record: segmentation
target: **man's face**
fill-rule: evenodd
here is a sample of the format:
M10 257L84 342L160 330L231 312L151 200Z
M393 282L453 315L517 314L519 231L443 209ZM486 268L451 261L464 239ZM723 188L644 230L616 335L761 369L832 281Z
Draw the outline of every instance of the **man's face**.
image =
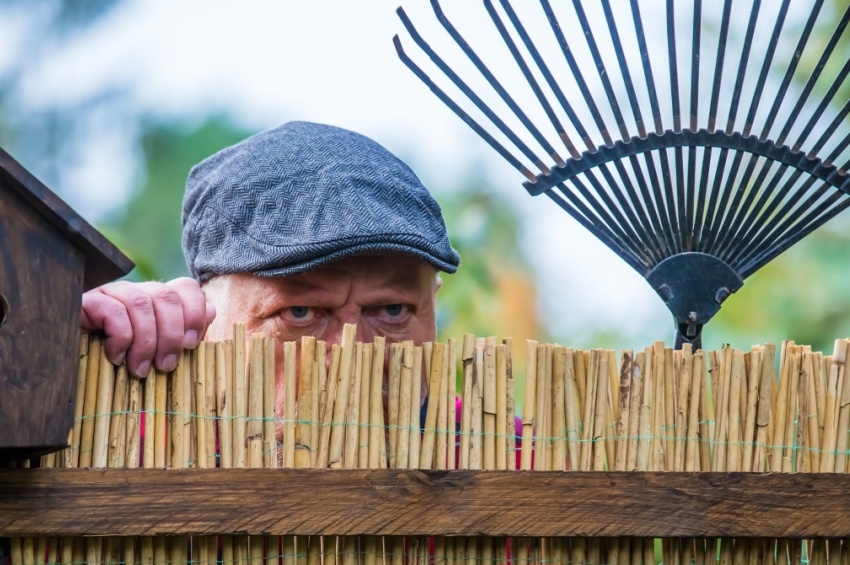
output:
M207 339L216 341L232 337L232 325L237 322L245 324L246 334L261 332L281 343L300 340L301 336L310 335L331 344L340 342L344 323L357 324L357 341L370 342L376 336L385 336L388 342L412 340L417 344L435 339L435 295L440 283L434 268L424 261L412 257L399 255L361 256L347 258L307 272L287 277L268 278L247 274L221 275L204 286L208 298L217 309L217 316L207 333Z

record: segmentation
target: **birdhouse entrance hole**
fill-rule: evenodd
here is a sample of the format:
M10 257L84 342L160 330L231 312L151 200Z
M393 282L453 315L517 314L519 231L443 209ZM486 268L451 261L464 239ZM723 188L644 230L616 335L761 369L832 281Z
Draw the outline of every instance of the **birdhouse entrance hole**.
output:
M5 323L9 307L8 308L8 303L2 293L0 293L0 327Z

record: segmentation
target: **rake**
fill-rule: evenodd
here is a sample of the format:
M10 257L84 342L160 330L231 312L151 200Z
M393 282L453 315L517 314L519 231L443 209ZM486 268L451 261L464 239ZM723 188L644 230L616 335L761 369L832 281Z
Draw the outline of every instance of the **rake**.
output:
M484 29L494 31L497 45L476 50L456 28L436 0L430 0L440 36L460 58L467 80L430 46L401 7L396 10L407 33L436 70L435 81L405 52L398 34L393 41L403 63L482 138L526 178L523 185L532 196L545 194L642 275L661 297L675 318L677 349L687 342L700 347L702 328L749 276L850 205L849 135L843 125L850 109L845 82L850 69L843 36L850 18L850 7L836 19L822 0L762 2L758 0L691 1L586 0L522 3L522 14L507 0L484 0L486 28L475 20L468 28L479 37Z

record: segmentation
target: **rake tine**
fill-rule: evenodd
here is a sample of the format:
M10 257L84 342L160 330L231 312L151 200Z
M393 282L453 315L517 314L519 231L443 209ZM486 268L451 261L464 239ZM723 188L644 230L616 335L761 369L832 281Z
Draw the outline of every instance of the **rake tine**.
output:
M631 250L623 246L607 231L598 228L586 218L580 214L560 195L555 193L553 189L545 191L545 194L569 214L584 227L597 237L633 268L640 273L645 273L648 266L635 257ZM557 186L561 193L569 197L574 196L562 183Z
M397 53L404 64L445 104L480 136L507 161L533 183L537 177L479 124L448 96L409 58L403 50L399 37L395 35L393 40Z
M717 250L730 229L732 220L736 213L741 200L743 196L743 188L746 186L745 181L737 182L739 169L744 155L743 151L736 151L728 174L726 180L718 210L725 211L717 217L710 231L711 235L708 245L713 254L717 254ZM729 201L731 196L732 200L731 205Z
M781 178L789 168L788 164L780 163L772 175L770 180L762 191L762 187L775 162L767 161L762 167L752 189L753 194L760 194L758 201L752 209L757 213L751 217L752 222L742 236L738 238L738 245L735 251L735 255L729 259L729 264L737 269L738 259L754 242L781 199L781 197L773 196Z
M666 0L666 19L668 50L668 62L670 82L671 103L673 118L673 131L681 132L681 115L675 27L675 19L674 0ZM693 222L693 193L686 190L684 156L684 150L677 146L674 150L676 165L677 191L681 247L682 251L691 251L692 239L681 228L686 226L689 231ZM639 8L636 0L632 0L632 11L640 18ZM641 27L640 36L642 56L645 48L645 36Z
M818 153L832 136L840 125L842 125L850 112L850 101L848 101L837 114L822 135L807 154L808 157L812 158ZM831 153L828 159L823 161L830 164L843 150L843 148L833 155ZM846 136L842 142L848 140ZM847 65L850 66L850 60Z
M725 0L723 10L720 33L719 32L717 55L714 67L719 70L723 69L729 26L732 0ZM715 131L717 110L722 79L722 71L715 76L709 107L708 125L707 129L711 132ZM697 249L701 251L706 250L706 239L710 239L714 221L702 224L698 238ZM708 196L709 200L704 211L705 216L712 220L715 216L717 197L717 187ZM724 171L728 150L724 148L721 152L719 159L720 166L715 170ZM711 152L710 146L706 151L703 163L703 174L708 175L706 156L710 162ZM705 206L704 201L706 194L701 190L701 203ZM705 188L706 183L701 183L701 189Z
M549 4L548 0L540 0L543 9L546 15L557 41L575 79L583 99L587 105L592 117L604 140L604 144L610 146L613 142L607 127L595 101L587 85L563 33L556 17ZM594 145L589 145L589 149L593 149Z
M587 144L589 150L594 149L586 132L548 67L545 63L522 23L508 0L499 0L507 16L538 68L571 121ZM630 197L628 201L621 193L614 191L617 201L629 219L629 223L636 232L638 240L645 243L651 239L657 240L650 227L650 222L641 206L637 205L638 200L633 186L621 164L618 160L615 165ZM495 12L487 1L488 10L504 41L509 44L512 53L528 79L533 80L530 76L530 72L519 54L512 40ZM610 186L618 186L607 165L601 165L600 171ZM552 110L538 86L535 91L548 114L552 115ZM587 178L599 193L604 190L592 172L588 171ZM553 115L553 123L560 135L564 131ZM658 261L662 258L657 252L652 252L653 262ZM579 75L576 80L583 82L583 78ZM578 72L578 68L574 67L574 72Z
M780 134L776 141L777 145L782 145L800 114L803 107L822 72L827 62L839 41L840 37L850 21L850 7L849 5L823 52L815 68L797 100L797 102L788 116L788 119Z
M691 57L690 105L689 109L690 117L689 129L696 132L698 128L699 85L700 81L699 73L701 46L701 24L702 0L694 0ZM688 167L689 171L688 185L689 209L694 210L693 222L689 227L689 243L688 248L697 251L704 212L704 194L701 189L697 192L696 182L697 158L698 149L691 147L689 151ZM702 175L700 182L701 188L706 179ZM702 157L705 161L705 151L701 151Z
M737 206L741 198L741 191L736 189L739 185L735 183L743 155L740 151L735 154L719 203L718 210L726 212L714 216L709 231L709 239L706 245L707 249L714 249L718 235L722 237L729 229L731 220L736 214ZM733 133L744 80L749 61L750 53L761 4L761 0L754 0L753 6L745 35L744 46L739 63L726 129L727 134ZM721 162L725 163L727 156L725 148L721 154ZM735 195L732 206L729 208L729 200L734 191ZM720 178L718 175L715 191L719 185ZM722 225L721 220L725 220Z
M623 209L628 215L642 243L641 247L643 252L649 252L653 258L652 263L660 262L663 258L659 251L661 243L656 232L651 229L645 210L639 203L635 188L624 167L621 160L615 160L614 165L620 176L619 181L615 179L607 166L600 167L600 171L609 186L618 186L621 182L624 186L629 199L624 198L623 192L613 191L615 196ZM591 183L599 190L603 190L598 183L590 170L586 174ZM656 243L655 249L646 245L647 241ZM638 214L638 218L634 218L634 214ZM633 213L632 208L636 209Z
M678 76L677 53L676 45L674 0L666 0L666 15L668 47L668 57L671 95L671 102L673 117L673 131L677 132L681 131L681 122L680 97ZM632 0L633 6L633 12L637 12L639 18L639 9L636 5L636 0ZM640 36L644 45L642 48L642 57L645 46L645 36L641 30Z
M822 210L844 195L836 191L831 198L806 216L800 223L810 222L806 227L794 232L793 236L777 242L754 260L749 262L740 272L742 277L748 277L762 266L792 246L841 212L850 207L850 199L845 198L842 202L827 211ZM821 213L818 218L813 217Z
M726 216L726 222L721 229L721 236L715 247L718 257L724 258L730 244L736 242L738 233L742 230L745 224L744 217L751 208L750 207L756 195L753 189L747 190L749 184L759 160L758 156L750 155L747 166L736 191L735 197ZM741 153L735 156L737 160Z
M799 137L792 147L793 150L799 150L812 131L819 120L850 72L850 60L848 60L842 68L821 102L804 128ZM816 154L831 135L830 133L828 137L821 136L817 146L809 151L809 154ZM833 133L844 116L839 115L830 126Z
M557 41L595 123L607 146L613 145L613 141L590 91L566 39L556 16L548 0L541 0L541 5ZM661 235L666 239L659 239L657 235L652 238L665 255L670 253L672 246L667 239L668 235L663 227L659 217L664 215L657 201L655 207L651 205L653 200L650 196L649 189L641 167L634 156L630 156L629 160L635 173L649 219L647 223L646 217L638 205L638 212L648 230L651 223L653 233ZM625 178L626 172L618 161L614 163L619 174ZM529 50L533 52L529 45Z
M745 34L744 47L742 51L735 83L729 114L727 121L726 132L729 134L733 133L745 76L749 62L749 58L757 21L761 5L761 0L754 0L752 9L747 29Z
M537 66L559 103L566 113L571 123L584 142L588 150L593 150L595 147L592 140L560 87L528 34L508 2L502 0L502 5L513 25ZM579 156L578 151L574 148L570 150L574 158ZM558 127L559 135L565 136L564 128Z
M663 134L663 127L660 108L648 49L639 6L636 0L630 0L630 4L634 26L646 82L656 134ZM606 9L606 12L610 10L609 1L606 0L603 5ZM676 99L675 106L678 107L678 92L673 95Z
M639 9L635 0L631 0L632 19L634 24L637 39L653 117L656 133L662 135L663 128L655 83ZM644 125L631 76L610 4L610 0L603 0L602 5L608 27L625 83L629 99L641 138L646 136L646 130ZM671 229L670 239L674 250L678 252L682 252L683 246L677 214L681 206L677 204L673 188L667 151L662 149L659 156L661 161L662 175L666 192L667 209L667 220ZM648 167L656 168L650 153L647 153Z
M715 131L716 116L723 73L722 72L727 44L731 10L732 0L725 0L723 10L720 32L718 38L718 43L717 56L714 67L717 71L713 85L709 108L708 125L707 129L710 131Z
M794 186L802 175L802 171L795 169L790 176L784 183L771 202L762 213L769 219L759 232L741 250L739 260L742 263L746 262L749 258L758 252L777 231L780 224L790 211L793 206L795 199L788 196ZM817 179L810 177L808 185L804 185L804 189L798 192L804 195L807 188ZM778 211L773 211L782 204Z
M616 121L620 131L621 137L624 141L631 137L628 130L607 71L601 58L601 54L593 36L593 33L583 9L580 0L573 0L572 3L584 34L585 40L589 48L598 73Z
M652 185L656 189L655 193L656 201L659 207L659 214L664 215L661 210L666 209L666 221L664 233L670 244L670 248L675 252L681 251L682 246L681 239L676 237L679 231L677 223L675 199L672 187L666 151L661 151L660 156L662 163L662 175L666 192L667 206L663 206L664 195L660 192L656 166L651 153L644 154L644 158L647 163ZM643 121L634 86L611 8L609 0L603 0L602 5L608 29L615 51L632 111L640 137L646 137L646 129ZM644 69L657 131L660 135L660 116L652 73L648 58L648 53L644 48L642 57L644 64ZM633 13L639 43L641 39L641 28L639 13ZM588 37L588 42L595 47L595 42L592 37ZM604 74L603 79L608 81L608 75ZM645 47L645 40L642 47Z
M743 130L744 135L749 136L761 98L767 78L784 24L790 3L790 0L783 0L771 36L756 86L755 85L754 94L746 119Z
M496 12L490 0L485 0L485 6L493 22L522 72L559 134L565 136L564 129L555 115L551 106L537 83L500 17ZM641 231L639 221L632 211L632 207L620 192L614 191L620 207L629 218L628 223L622 216L607 195L605 190L592 173L588 173L587 177L623 229L622 236L631 241L635 248L641 250L640 254L646 256L642 243L646 240L634 230ZM527 47L531 44L530 38L507 0L500 1L514 27ZM607 178L613 183L613 177L608 173ZM603 175L607 174L607 170L603 170ZM611 185L616 187L616 182ZM632 229L625 229L627 226Z
M766 141L781 106L799 62L800 58L811 35L816 20L823 6L824 0L815 0L815 4L809 16L794 52L796 54L791 60L782 81L773 104L766 119L760 138Z
M430 47L416 30L402 8L398 8L397 13L414 42L419 46L434 63L475 105L478 109L482 111L501 132L530 160L545 174L549 172L549 167L540 159L530 149L468 86Z
M540 131L532 122L480 58L445 16L437 0L432 0L431 4L437 18L455 42L459 46L482 75L534 138L543 148L558 166L564 163L563 159L546 139ZM538 94L539 89L528 74L523 62L517 58L518 54L514 53L514 47L508 45L535 93ZM556 130L563 135L563 129L552 112L548 105L544 104L550 119L554 119ZM570 141L568 148L573 145Z
M567 135L565 129L556 115L551 105L535 79L501 20L496 13L490 1L485 0L485 6L500 34L507 45L511 53L558 134L565 144L572 157L579 157L579 152ZM579 135L587 144L588 140L587 133L581 125L579 120L556 84L554 78L543 61L508 2L502 0L502 5L538 67L558 100L564 108L574 126L578 124Z
M847 134L837 145L833 150L833 152L824 160L824 164L832 164L843 152L850 144L850 134ZM850 163L845 163L845 165L839 169L846 174L847 168Z
M621 240L630 242L630 248L640 252L644 255L644 246L633 232L622 229L625 223L626 223L617 208L610 199L610 196L601 187L597 194L605 202L605 207L599 206L599 201L595 199L588 189L576 178L571 180L581 194L597 213L609 226L612 232L616 233ZM618 222L612 222L611 218L606 212L606 210L610 211L615 217Z
M725 174L730 174L727 170L727 162L729 150L725 147L720 150L717 164L714 168L714 180L712 188L710 192L707 215L710 220L704 224L704 230L700 240L700 250L707 253L711 253L718 226L720 212L723 208L723 199L726 195L721 195L720 187ZM718 207L718 199L721 203Z

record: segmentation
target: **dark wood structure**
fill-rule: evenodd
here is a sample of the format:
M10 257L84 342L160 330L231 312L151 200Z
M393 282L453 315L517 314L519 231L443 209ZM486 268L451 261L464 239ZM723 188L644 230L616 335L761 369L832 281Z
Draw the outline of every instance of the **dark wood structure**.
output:
M79 337L79 323L82 292L125 275L133 268L133 263L80 216L4 151L0 148L0 460L33 456L65 447L73 421Z

